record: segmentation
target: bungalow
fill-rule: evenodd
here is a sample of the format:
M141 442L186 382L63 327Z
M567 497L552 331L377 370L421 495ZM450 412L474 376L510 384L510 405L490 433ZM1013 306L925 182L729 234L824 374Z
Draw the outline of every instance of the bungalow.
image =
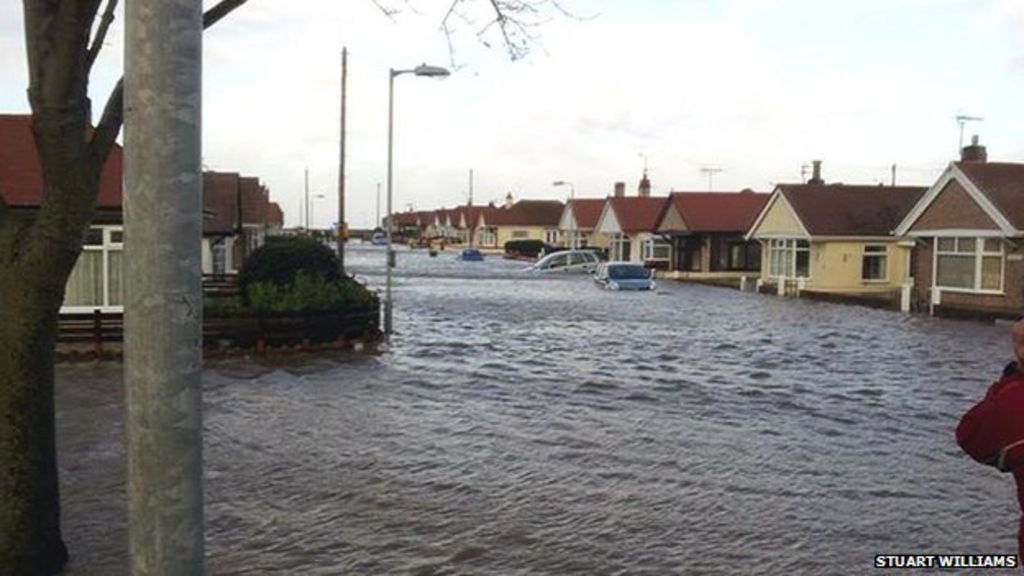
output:
M832 184L826 185L820 178L816 162L814 178L806 184L778 184L745 237L762 242L761 284L775 287L779 294L805 292L823 297L836 296L895 304L912 280L910 275L911 243L903 242L891 233L925 192L927 188L906 186L894 187Z
M628 197L619 195L607 198L594 229L597 234L607 234L610 260L635 261L654 267L667 267L671 257L671 246L655 232L659 216L668 198L646 196Z
M568 247L593 247L608 248L608 237L594 232L595 228L607 199L570 199L564 209L560 218L558 227L562 237L562 245Z
M475 228L477 245L484 248L503 248L506 242L513 240L540 240L550 245L558 242L558 225L564 206L562 202L549 200L522 200L513 203L511 194L508 194L504 207L487 206L480 211Z
M122 311L123 263L122 170L122 148L115 144L102 171L93 223L85 235L82 252L68 280L62 313L101 311L116 312ZM43 199L42 178L31 128L31 116L0 114L0 192L3 201L19 217L33 219ZM230 176L217 173L204 174L204 187L211 181L213 193L204 195L203 222L203 271L213 274L218 257L225 273L234 271L241 259L229 256L240 242L234 230L239 205L231 197L238 198L237 174ZM253 178L257 188L256 198L263 203L257 213L264 219L258 224L260 243L268 227L268 221L277 222L269 226L280 228L281 209L267 200L266 190ZM256 223L248 219L251 227Z
M987 162L987 152L975 141L962 151L961 161L950 164L896 228L896 234L913 238L916 242L913 270L917 283L914 288L914 299L933 313L962 314L980 314L990 316L1017 316L1024 308L1024 170L1024 163Z
M757 277L761 267L761 246L758 241L745 239L745 235L767 203L770 194L761 194L748 189L739 192L672 192L657 221L656 232L670 239L673 257L670 263L668 278L732 283L744 277Z

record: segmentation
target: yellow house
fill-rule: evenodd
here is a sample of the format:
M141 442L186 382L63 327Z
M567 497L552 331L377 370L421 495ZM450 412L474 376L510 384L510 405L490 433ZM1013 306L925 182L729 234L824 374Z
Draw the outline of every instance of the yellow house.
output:
M909 260L914 243L895 236L891 233L926 191L925 187L895 187L825 184L818 178L807 184L777 185L746 237L762 243L761 285L779 293L871 301L908 307L912 282Z
M564 207L563 202L547 200L523 200L513 203L509 195L505 207L487 207L480 210L473 242L477 247L502 249L506 242L513 240L538 240L553 245L557 243L559 235L558 226Z

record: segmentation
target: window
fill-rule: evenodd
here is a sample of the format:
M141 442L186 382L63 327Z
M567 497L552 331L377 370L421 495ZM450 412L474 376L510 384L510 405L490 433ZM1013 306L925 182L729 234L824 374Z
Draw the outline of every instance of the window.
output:
M869 245L864 247L862 259L862 280L867 281L885 281L887 278L887 247L883 245Z
M1001 292L1003 288L1003 280L1005 253L1002 240L995 238L936 238L935 244L936 262L936 286L942 288L984 292Z
M558 234L559 234L558 230L550 229L545 231L545 242L548 244L553 245L558 242Z
M642 245L642 259L646 261L669 261L671 252L670 244L657 238L648 238Z
M726 265L726 270L747 271L756 271L760 269L761 261L761 248L759 243L753 242L733 242L728 245L728 259Z
M515 239L521 239L528 238L529 232L525 230L512 230L511 237Z
M122 244L123 232L120 227L93 227L87 231L82 251L66 285L64 307L88 309L119 307L123 305L123 248Z
M773 277L783 276L788 277L809 277L809 257L810 249L809 242L805 240L785 239L769 240L768 246L769 254L769 275Z
M628 236L618 234L613 237L610 242L610 260L616 260L629 261L631 258L631 242Z

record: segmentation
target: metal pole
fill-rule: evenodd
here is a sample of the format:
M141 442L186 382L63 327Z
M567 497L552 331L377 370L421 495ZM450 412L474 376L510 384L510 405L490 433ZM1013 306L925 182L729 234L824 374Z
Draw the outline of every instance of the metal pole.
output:
M394 69L389 69L388 106L388 139L387 162L386 197L387 219L387 228L386 232L387 242L386 280L384 315L384 333L389 336L392 332L392 271L395 261L395 255L392 243L393 215L393 184L392 179L393 157L393 89L396 73Z
M137 575L202 575L204 554L203 519L201 386L202 355L201 229L202 219L201 114L202 8L201 0L136 0L126 4L124 215L126 243L125 256L124 372L126 413L128 522L131 571Z
M571 221L571 234L572 234L570 242L571 244L570 249L574 251L577 247L576 228L576 224L575 217L570 211ZM570 183L570 203L574 205L574 185Z
M309 232L310 222L310 217L309 213L310 209L309 188L309 173L307 167L304 172L304 202L305 212L304 227L307 233Z
M345 219L345 161L346 139L346 90L347 68L347 47L343 47L342 54L341 83L341 107L340 140L339 186L338 201L338 220L336 241L340 273L345 276L345 263L344 248L346 240Z
M381 184L378 182L376 186L376 213L375 226L380 226L383 224L381 220L380 211L380 202L381 198L380 196L381 188Z

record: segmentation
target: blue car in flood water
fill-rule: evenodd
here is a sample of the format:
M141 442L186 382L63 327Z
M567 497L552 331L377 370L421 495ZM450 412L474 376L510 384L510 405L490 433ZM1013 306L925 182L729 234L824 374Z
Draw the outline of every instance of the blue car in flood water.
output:
M475 249L462 249L457 258L458 260L465 261L484 261L484 256L479 250Z
M594 273L594 281L607 289L614 290L654 290L656 286L653 277L653 271L645 268L642 264L627 262L609 262L600 264Z

